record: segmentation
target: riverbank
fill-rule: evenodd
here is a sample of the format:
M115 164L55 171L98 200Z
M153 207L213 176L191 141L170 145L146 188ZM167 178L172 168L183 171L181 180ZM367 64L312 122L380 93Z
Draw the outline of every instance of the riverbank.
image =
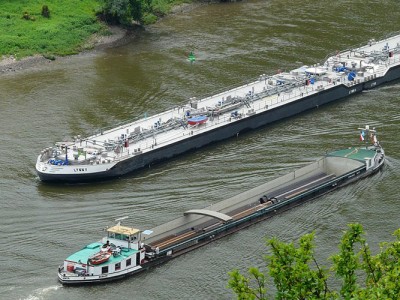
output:
M117 26L108 26L108 35L102 35L98 33L91 36L82 47L83 50L78 54L66 56L45 56L39 54L18 59L13 56L2 56L0 60L0 75L36 68L51 63L55 60L58 60L76 55L83 55L86 53L91 53L95 51L121 46L134 40L140 30L143 30L144 27L139 26L129 29L129 30L123 27ZM199 0L189 3L185 3L175 6L168 15L169 16L176 14L188 12L202 5L210 5L219 1L207 0Z
M87 42L84 44L83 49L87 49L81 52L80 55L90 52L112 47L116 47L129 42L134 38L138 29L136 28L129 30L116 26L109 26L108 28L110 35L102 35L96 34L89 38ZM65 56L56 56L46 57L42 55L33 55L35 56L26 57L21 59L17 59L13 56L3 56L0 62L0 74L11 73L41 66L52 62L57 59L61 59Z

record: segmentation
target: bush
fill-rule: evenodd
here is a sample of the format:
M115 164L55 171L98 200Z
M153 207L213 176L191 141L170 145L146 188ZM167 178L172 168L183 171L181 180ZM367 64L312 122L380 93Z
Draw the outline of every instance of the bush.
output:
M228 285L236 295L238 299L283 299L287 300L312 299L400 299L400 283L398 279L400 267L400 229L394 231L395 241L380 243L380 253L371 255L371 250L364 237L364 230L360 224L356 223L348 226L339 245L339 253L332 256L333 266L328 268L317 263L314 253L315 249L314 239L315 233L307 234L301 237L298 248L294 243L284 243L275 238L270 239L267 243L271 248L272 253L264 257L268 265L268 272L275 285L276 290L270 289L271 298L267 293L267 274L262 273L258 268L253 267L249 268L249 276L242 275L237 269L229 272L230 277ZM341 280L341 289L333 283L331 288L328 279L332 274Z
M37 21L36 20L35 16L31 16L28 12L25 11L23 15L22 19L33 21Z
M43 54L43 57L49 60L50 60L54 61L56 58L54 55L50 54Z
M142 18L142 22L144 25L153 24L157 21L158 17L151 13L145 13Z
M42 8L42 10L41 15L46 18L50 18L50 11L47 5L43 5Z
M23 17L22 18L26 20L30 20L30 16L28 12L24 12L23 15Z

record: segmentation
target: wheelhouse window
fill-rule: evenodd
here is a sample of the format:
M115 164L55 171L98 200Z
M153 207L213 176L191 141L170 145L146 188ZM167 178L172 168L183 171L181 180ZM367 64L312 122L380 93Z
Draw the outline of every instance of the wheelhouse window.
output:
M121 263L120 262L115 264L115 269L116 271L121 269Z
M104 266L103 268L102 266L102 274L108 273L108 266Z
M130 258L126 260L126 266L130 266L131 264L131 258Z

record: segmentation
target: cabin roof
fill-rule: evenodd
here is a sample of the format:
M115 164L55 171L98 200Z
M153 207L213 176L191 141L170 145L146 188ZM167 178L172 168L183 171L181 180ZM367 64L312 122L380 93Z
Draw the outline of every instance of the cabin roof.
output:
M99 242L95 242L86 246L82 249L74 253L67 258L66 261L78 263L86 264L88 263L88 259L93 255L99 252L103 244ZM105 265L119 262L125 259L131 255L137 252L138 252L138 250L132 249L130 249L123 247L122 250L118 256L111 256L108 261L107 261L100 265Z
M138 229L133 228L125 226L117 225L107 229L108 232L113 233L128 235L132 235L137 233L141 231Z

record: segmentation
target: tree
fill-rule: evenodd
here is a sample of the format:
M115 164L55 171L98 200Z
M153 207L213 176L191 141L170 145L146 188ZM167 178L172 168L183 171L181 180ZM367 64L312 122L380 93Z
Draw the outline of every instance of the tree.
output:
M363 237L364 232L361 224L350 224L341 241L340 248L340 252L332 257L334 263L333 268L337 275L342 278L342 288L340 292L341 296L346 299L400 299L400 282L398 278L400 274L400 228L393 233L397 240L390 243L385 242L380 244L380 253L374 256L372 256L368 245ZM361 287L360 280L355 273L359 270L364 271L365 277L365 283ZM354 250L356 243L360 244L361 248L358 252Z
M124 25L128 26L132 26L132 21L140 21L142 17L142 4L141 0L104 0L103 13L105 19L109 22L113 22Z
M276 294L273 298L281 300L300 299L400 299L400 282L397 278L400 274L400 228L394 233L396 241L389 243L381 243L380 252L376 256L371 255L370 249L363 236L364 232L361 224L349 224L348 229L344 234L339 245L339 253L331 257L333 264L331 268L320 267L314 256L314 239L315 233L307 234L300 238L298 248L292 243L284 243L275 238L268 240L267 245L272 249L272 254L266 256L265 259L268 265L269 275L273 281L276 288ZM230 277L228 287L232 289L239 299L267 299L266 276L256 268L252 267L249 271L249 277L243 276L237 269L229 273ZM340 291L331 290L328 286L328 279L332 272L342 283Z

